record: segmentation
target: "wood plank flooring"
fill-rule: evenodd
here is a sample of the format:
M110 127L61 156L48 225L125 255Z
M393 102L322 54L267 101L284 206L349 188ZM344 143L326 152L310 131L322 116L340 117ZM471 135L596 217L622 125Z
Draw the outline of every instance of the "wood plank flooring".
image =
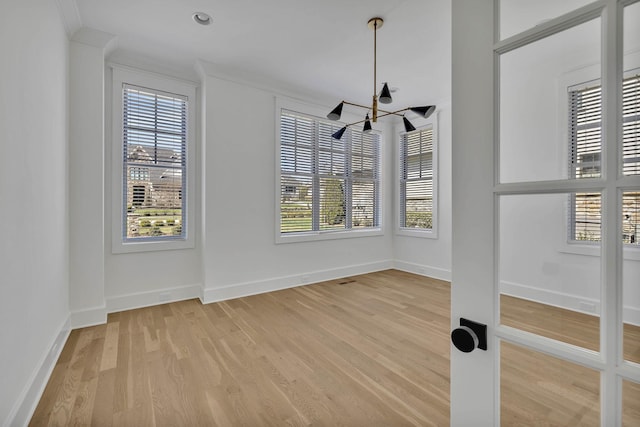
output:
M106 325L73 330L30 425L159 426L219 425L274 426L292 425L361 426L449 425L449 283L396 271L386 271L202 306L194 300L111 314Z
M599 352L600 319L596 316L564 309L502 294L501 299L501 323L505 325L510 326L560 341ZM623 356L625 360L640 363L640 327L624 323L623 328Z
M192 300L111 314L107 324L72 331L29 425L156 426L449 426L449 383L450 283L393 270L389 270L207 305ZM571 366L549 366L552 361L536 359L537 354L515 348L503 348L503 412L503 425L589 425L597 420L598 382L595 386ZM640 425L640 385L628 383L624 388L626 425ZM572 398L550 398L569 390ZM532 311L527 316L544 316L544 312Z
M501 421L505 426L600 426L600 376L598 372L513 345L503 343L501 350ZM595 316L568 310L506 295L501 295L501 323L516 328L595 351L599 350L600 319ZM623 385L623 427L640 427L640 384L625 381ZM625 360L640 363L640 327L624 323L623 332L623 355Z

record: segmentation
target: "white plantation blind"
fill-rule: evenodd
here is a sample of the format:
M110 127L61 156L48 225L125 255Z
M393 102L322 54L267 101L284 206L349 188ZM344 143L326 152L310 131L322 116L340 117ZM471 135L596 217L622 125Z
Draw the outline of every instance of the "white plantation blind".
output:
M433 160L434 146L434 137L433 126L403 134L400 143L401 174L400 183L400 227L405 228L432 230L433 226L434 186Z
M601 172L602 133L602 97L600 83L596 81L585 86L569 88L569 170L572 178L580 178L599 177ZM636 74L623 79L622 168L623 175L640 175L640 75ZM576 193L570 198L569 239L580 241L599 241L601 237L600 233L601 221L601 193ZM637 244L638 216L637 207L640 202L640 192L626 192L623 197L623 241L628 244Z
M628 244L632 244L639 245L638 239L640 239L640 190L635 191L623 192L622 201L622 210L623 216L622 221L623 243Z
M187 123L187 97L171 94L146 88L125 84L123 88L123 126L122 130L123 152L123 193L124 197L123 218L126 228L125 240L160 239L183 237L185 233L186 169Z
M635 76L625 79L623 85L623 170L623 175L640 175L640 74L636 74Z
M377 133L366 134L349 128L340 141L330 136L342 126L290 110L282 110L280 128L280 234L329 231L379 227L379 161L380 137Z

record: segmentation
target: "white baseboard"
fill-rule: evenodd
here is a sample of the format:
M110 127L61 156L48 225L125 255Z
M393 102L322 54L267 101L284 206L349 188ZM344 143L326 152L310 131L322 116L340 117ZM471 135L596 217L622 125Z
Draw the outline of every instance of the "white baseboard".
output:
M257 281L241 283L219 287L210 287L202 289L202 295L201 300L203 304L216 302L274 291L310 284L324 281L389 269L393 268L393 261L388 260L377 262L319 271L280 277Z
M107 311L106 306L100 306L98 307L88 308L71 312L71 325L72 329L74 329L102 324L106 323L107 317Z
M418 264L395 260L394 263L394 268L403 271L433 278L446 281L451 281L451 270L426 265Z
M106 298L106 304L107 312L111 313L163 304L196 298L200 298L202 289L200 284L168 288L163 289L117 296Z
M40 362L34 370L24 389L20 394L11 412L3 424L4 427L17 426L27 426L39 402L53 370L65 344L71 330L71 320L68 316L59 329L57 334L45 354L42 355Z
M507 281L501 281L501 292L505 294L526 299L545 304L587 314L597 316L601 313L600 301L592 298L588 298L576 295L539 288ZM623 308L623 322L640 326L640 308L626 305Z
M627 306L623 306L623 322L637 326L640 326L640 308L633 307Z

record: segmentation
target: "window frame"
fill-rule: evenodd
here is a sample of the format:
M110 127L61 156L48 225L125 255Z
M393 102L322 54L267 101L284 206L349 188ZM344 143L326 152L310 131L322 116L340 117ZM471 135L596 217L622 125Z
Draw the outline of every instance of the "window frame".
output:
M439 185L439 167L438 169L439 157L438 110L436 111L418 127L412 132L419 132L431 127L432 129L432 197L432 225L431 229L405 227L401 226L402 222L402 208L403 203L401 187L403 179L403 138L408 132L403 131L398 134L397 155L398 153L396 186L397 184L396 225L396 234L402 236L433 239L438 239L439 201L438 195Z
M373 132L379 135L378 161L378 204L377 208L378 226L363 228L337 229L317 230L298 232L281 233L281 190L282 186L281 165L281 118L283 110L298 113L303 116L322 121L324 116L329 109L276 95L275 100L275 188L275 244L291 243L377 236L384 234L384 175L383 166L384 138L383 133L375 130ZM335 123L344 123L361 120L356 116L349 113L343 113L341 121ZM345 198L351 201L351 196Z
M579 83L569 84L565 81L564 100L568 120L565 127L566 131L567 153L567 172L570 179L579 179L578 171L582 166L573 163L573 153L577 152L572 131L574 124L571 120L573 107L572 98L574 92L591 90L602 87L599 78L592 78ZM563 252L591 255L595 254L600 243L600 239L595 240L585 239L576 239L576 194L571 194L567 203L567 237L566 247ZM638 259L640 254L640 245L636 243L623 243L625 259ZM623 80L631 78L638 78L640 71L640 67L632 67L623 73ZM598 172L595 178L599 178L602 171L601 155L602 151L600 151L596 162L587 162L587 167L597 168ZM619 165L617 173L622 173L624 160L621 154L618 159ZM619 150L625 149L621 140ZM622 195L619 196L620 202L622 204ZM581 194L590 195L589 191ZM591 163L597 163L596 167Z
M114 64L110 64L112 75L111 82L112 86L111 109L112 128L111 143L112 158L111 169L111 221L112 253L116 254L165 250L190 249L195 247L195 189L196 113L197 103L195 83L171 77ZM165 236L149 237L138 240L126 239L126 213L127 207L124 190L125 180L125 163L122 156L123 150L123 88L125 84L146 88L152 91L178 95L187 99L186 117L187 123L185 157L186 181L182 189L184 201L183 226L183 236Z

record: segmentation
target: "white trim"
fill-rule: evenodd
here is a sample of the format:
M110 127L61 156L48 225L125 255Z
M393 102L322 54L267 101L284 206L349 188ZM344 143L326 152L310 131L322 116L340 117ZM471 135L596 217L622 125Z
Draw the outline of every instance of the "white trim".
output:
M407 262L405 261L394 260L393 265L395 269L440 280L451 282L451 270L438 267L421 264Z
M563 253L596 257L601 257L601 248L599 244L591 244L580 243L564 242L557 251ZM640 261L640 248L632 245L623 245L623 259L626 261Z
M564 14L548 20L541 24L494 43L494 52L498 54L504 54L540 40L580 25L596 18L600 17L605 6L606 0L599 0Z
M568 177L568 157L571 143L569 139L567 118L569 105L568 94L570 89L576 90L582 86L588 87L596 85L602 87L602 66L599 62L583 66L566 72L558 77L557 82L558 103L557 128L557 133L560 137L560 143L556 145L560 151L559 155L561 165ZM588 245L576 240L570 240L573 214L570 205L567 205L567 221L565 221L565 233L566 239L560 252L582 255L595 256L600 256L600 249L594 245ZM623 72L623 78L629 75L637 73L640 68L640 51L626 52L623 56L623 64L625 68ZM633 245L623 245L623 260L640 260L640 248ZM622 157L620 154L618 160L618 169L622 171ZM605 165L601 162L601 168Z
M103 58L112 53L117 47L117 36L112 34L86 27L82 27L71 36L71 41L93 47L102 49Z
M26 383L25 387L19 395L11 411L3 422L3 427L28 425L29 422L38 404L64 346L71 331L71 323L68 316L58 329L58 333L50 344L47 351L42 355L39 362Z
M106 298L107 312L112 313L129 310L181 301L189 299L200 298L202 291L202 284L195 284L186 286L167 288L110 297Z
M334 104L324 110L324 114L320 114L320 116L326 115L340 100L329 96L324 92L319 92L311 91L307 88L292 85L288 82L266 77L257 73L244 70L238 70L222 64L217 64L200 59L197 59L194 67L197 73L203 80L205 76L241 85L287 98L292 99L312 99L322 104Z
M298 112L303 115L313 116L321 119L334 107L329 108L282 96L275 95L274 99L275 105L275 133L274 137L275 145L275 162L274 166L275 176L274 226L275 244L281 244L353 238L377 236L384 235L385 211L385 194L384 141L384 132L373 130L380 135L379 156L379 177L378 181L379 189L379 226L363 229L359 228L349 229L314 231L282 234L280 230L280 197L281 189L280 128L282 110L286 110ZM343 111L340 123L349 123L358 121L362 118L348 111Z
M617 243L621 215L617 215L619 208L616 195L621 187L617 174L619 160L616 156L620 118L620 95L622 68L622 55L621 48L622 32L620 4L617 0L600 0L550 20L536 27L494 44L494 81L496 88L492 96L495 111L494 128L500 129L500 110L498 90L500 86L499 56L503 54L596 18L601 20L601 54L600 65L603 93L603 141L608 142L603 144L603 177L593 180L603 191L602 214L602 262L601 282L608 286L601 286L600 294L602 323L600 329L600 353L592 352L502 325L495 325L493 333L495 337L551 354L601 371L600 392L601 425L619 425L621 416L619 371L622 307L622 246ZM494 198L506 189L526 188L528 194L542 193L547 188L565 188L571 192L577 191L585 184L566 179L548 183L527 183L509 186L494 184ZM494 252L493 272L497 274L500 270L500 248L498 242L493 246ZM494 216L494 241L499 242L498 210ZM499 369L494 374L494 394L499 397ZM496 399L493 406L494 416L499 423L500 401ZM499 281L495 280L494 309L499 297ZM461 297L452 292L452 307L456 306ZM452 392L452 408L460 403L460 399ZM494 149L499 149L499 133L494 139ZM498 10L499 0L494 0L494 13ZM499 320L499 313L494 311L494 320ZM476 274L483 274L486 269L480 268ZM496 151L494 158L499 160L499 155ZM499 358L494 358L495 363L499 365ZM455 378L452 374L452 391ZM470 285L462 290L470 291ZM452 353L452 367L455 367ZM496 35L499 28L494 27Z
M600 301L594 298L588 298L568 293L539 288L532 286L506 281L501 281L500 286L501 294L503 294L536 302L551 306L591 315L599 316L600 310ZM585 304L593 306L593 312L586 308Z
M529 300L551 306L600 317L601 310L600 301L594 298L590 298L564 292L560 292L507 281L501 281L500 287L501 293L515 297ZM624 305L622 317L624 323L640 326L640 307L634 307L630 305Z
M64 27L68 36L69 37L73 36L75 32L81 28L83 24L77 5L76 0L56 0L56 4L57 4Z
M400 184L402 169L402 159L400 155L401 149L401 141L402 135L408 133L404 131L397 133L397 141L395 154L397 155L395 179L395 186L397 193L395 208L395 214L396 222L395 226L397 235L421 238L438 239L439 201L439 153L440 137L438 127L439 110L435 110L428 119L419 119L413 120L419 123L416 130L420 131L430 125L433 133L432 166L432 186L433 190L432 201L432 229L417 229L400 227L400 206L402 202L400 188Z
M106 323L107 319L107 310L105 305L100 306L74 311L72 311L70 315L70 321L72 329L82 328Z
M106 173L111 173L111 206L112 218L111 223L112 253L116 254L138 252L181 249L190 249L195 247L195 237L198 227L195 221L196 199L196 160L196 147L198 99L196 97L196 84L192 82L158 74L121 66L109 64L113 70L112 83L112 104L111 108L112 130L111 144L112 160L111 170ZM121 128L122 129L122 83L128 83L182 95L188 97L187 118L188 123L187 132L187 149L186 219L186 238L160 240L156 241L123 242L122 200L123 176Z
M437 231L435 230L412 228L406 228L398 227L396 231L396 235L406 237L410 237L430 239L438 239L439 237ZM397 214L395 218L399 218L399 214ZM436 217L432 217L432 222Z
M275 291L331 280L343 278L350 276L375 272L394 268L394 264L392 260L384 260L375 262L331 269L315 271L306 273L279 277L263 280L240 283L216 287L209 287L203 289L201 300L203 304L217 302Z
M285 235L278 234L276 237L276 243L281 244L313 241L317 241L366 237L378 236L385 235L381 225L380 227L364 229L340 230L336 231L332 230L305 232L293 233ZM278 222L278 230L280 224Z

